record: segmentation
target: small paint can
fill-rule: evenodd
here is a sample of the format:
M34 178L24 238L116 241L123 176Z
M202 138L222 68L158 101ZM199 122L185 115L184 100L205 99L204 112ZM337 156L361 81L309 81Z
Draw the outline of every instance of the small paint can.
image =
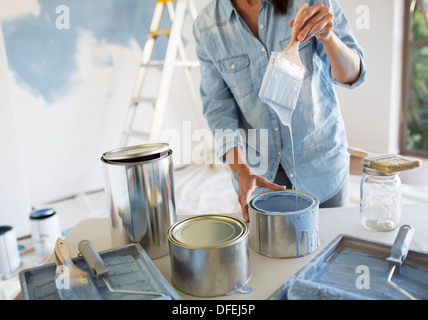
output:
M59 220L55 210L51 208L44 208L31 211L29 216L32 233L32 240L35 252L35 256L38 263L43 263L53 252L56 240L61 236L61 232Z
M253 196L250 200L248 206L250 221L250 246L252 250L266 256L278 258L293 258L307 255L316 250L319 246L319 200L315 197L305 192L293 190L286 190L282 191L266 191Z
M0 226L0 274L7 274L11 273L15 271L20 267L21 263L18 247L17 239L14 231L11 226Z
M244 287L250 279L248 236L249 232L247 224L241 219L226 215L209 214L211 215L199 215L177 222L168 230L171 267L171 280L175 287L186 294L205 297L227 295Z

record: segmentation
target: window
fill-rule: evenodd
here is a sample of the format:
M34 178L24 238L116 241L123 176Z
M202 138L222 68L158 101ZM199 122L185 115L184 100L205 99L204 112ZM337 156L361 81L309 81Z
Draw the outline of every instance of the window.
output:
M403 125L401 147L403 153L417 154L428 157L428 0L406 0L405 7L405 30L404 39L405 43L404 50L403 90L405 119Z

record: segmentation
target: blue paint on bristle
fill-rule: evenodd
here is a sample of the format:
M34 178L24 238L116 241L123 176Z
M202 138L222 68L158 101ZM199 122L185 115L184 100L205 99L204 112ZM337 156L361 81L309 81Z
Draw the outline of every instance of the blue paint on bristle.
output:
M265 73L259 94L259 96L263 102L267 103L278 115L283 124L288 125L290 124L291 114L295 108L303 79L304 78L298 74L301 73L301 68L277 56L277 52L273 52L271 60ZM297 73L295 69L299 69Z

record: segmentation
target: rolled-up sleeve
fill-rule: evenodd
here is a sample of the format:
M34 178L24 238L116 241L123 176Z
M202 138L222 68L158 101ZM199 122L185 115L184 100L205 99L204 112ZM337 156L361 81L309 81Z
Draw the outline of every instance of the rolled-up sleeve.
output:
M332 82L336 85L350 89L354 89L361 85L364 82L366 74L366 66L364 60L364 54L363 50L357 41L353 34L350 24L338 2L335 0L323 0L324 5L329 6L334 16L334 33L340 38L342 42L350 48L356 51L360 58L360 72L358 77L354 83L350 84L342 83L336 80L333 75L332 69L330 63L327 64L328 68L328 73L330 76Z
M210 50L216 50L213 46L206 42L199 29L196 21L194 25L194 34L196 46L196 53L200 63L200 72L201 76L200 93L203 109L203 114L212 132L215 139L215 152L217 157L223 162L225 162L224 155L231 149L235 147L243 148L243 144L239 130L239 126L238 107L232 94L220 74L214 62L209 54Z

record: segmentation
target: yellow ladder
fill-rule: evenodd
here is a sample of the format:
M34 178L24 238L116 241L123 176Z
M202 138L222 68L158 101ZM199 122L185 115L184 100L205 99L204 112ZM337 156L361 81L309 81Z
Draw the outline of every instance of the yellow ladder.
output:
M147 139L151 142L155 142L159 137L169 95L173 73L175 67L183 67L193 101L196 101L196 94L194 88L194 84L192 80L191 69L199 66L199 61L188 61L182 40L182 30L186 15L190 13L193 20L196 20L197 12L192 0L157 0L148 35L143 49L140 67L137 78L136 84L126 118L125 127L122 134L121 142L121 146L126 146L131 136L143 138ZM152 67L162 68L162 72L157 97L153 98L143 97L142 94L148 69ZM133 129L134 123L138 107L143 103L149 103L154 107L151 127L149 132ZM168 36L168 41L164 61L151 60L156 40L161 36ZM161 21L166 8L172 25L170 29L160 29ZM181 57L177 60L177 54Z

